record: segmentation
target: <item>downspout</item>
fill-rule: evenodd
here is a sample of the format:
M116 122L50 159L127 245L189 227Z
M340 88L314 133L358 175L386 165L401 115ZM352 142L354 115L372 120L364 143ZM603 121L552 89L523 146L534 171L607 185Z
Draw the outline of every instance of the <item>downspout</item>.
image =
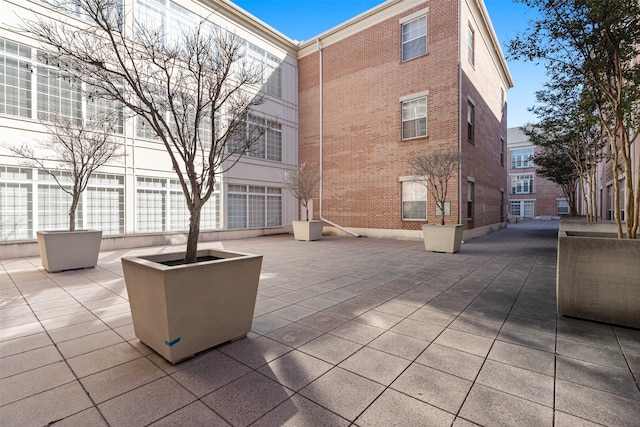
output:
M316 39L319 56L319 166L320 176L319 199L319 218L330 225L356 237L361 237L360 234L339 225L323 217L323 182L324 178L323 169L323 53L319 37Z
M463 224L462 216L463 206L462 202L463 198L462 166L463 160L463 124L464 122L462 117L462 113L464 110L462 106L462 64L461 59L462 51L461 53L462 33L462 0L460 0L458 6L458 15L459 23L458 38L459 36L458 45L458 108L459 112L458 116L459 120L458 131L458 143L459 145L458 150L459 156L458 180L459 184L458 199L458 224Z

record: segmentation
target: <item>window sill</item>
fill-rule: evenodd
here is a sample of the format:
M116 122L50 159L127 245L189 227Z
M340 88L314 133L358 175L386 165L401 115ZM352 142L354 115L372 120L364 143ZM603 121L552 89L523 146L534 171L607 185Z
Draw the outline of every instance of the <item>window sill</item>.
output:
M428 139L429 137L428 133L427 135L422 136L418 136L409 138L401 138L402 143L403 142L408 141L413 141L423 139Z

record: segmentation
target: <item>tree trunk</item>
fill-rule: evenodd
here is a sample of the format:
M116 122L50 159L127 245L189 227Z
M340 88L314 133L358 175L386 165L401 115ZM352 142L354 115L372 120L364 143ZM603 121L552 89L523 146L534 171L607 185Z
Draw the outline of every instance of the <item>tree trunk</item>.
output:
M80 195L75 193L72 197L72 202L69 211L69 231L71 232L75 231L75 217L78 204Z
M185 264L195 263L197 260L197 249L199 234L201 209L202 205L193 207L191 212L189 224L189 231L187 239L187 245L186 252L184 260Z

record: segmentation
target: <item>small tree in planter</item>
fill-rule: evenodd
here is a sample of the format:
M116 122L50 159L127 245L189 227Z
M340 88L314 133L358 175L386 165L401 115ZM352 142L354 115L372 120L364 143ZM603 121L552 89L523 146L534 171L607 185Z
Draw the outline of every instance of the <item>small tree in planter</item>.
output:
M84 125L78 123L76 119L54 115L49 122L42 122L52 137L46 142L42 141L38 145L38 152L34 151L32 146L25 144L19 147L6 145L9 150L19 157L26 159L26 166L39 168L51 176L60 189L71 196L71 201L68 214L69 215L68 230L72 232L76 230L76 212L82 194L86 189L92 174L101 167L116 158L123 156L121 145L113 139L113 129L114 121L110 115L97 120L89 121ZM65 181L61 173L69 172L69 182Z
M305 209L306 215L306 221L293 221L294 237L298 240L316 240L320 238L322 234L323 221L311 221L312 214L309 210L309 203L318 190L320 181L320 175L315 172L308 169L304 163L294 170L290 171L285 174L285 187Z
M462 235L462 224L452 225L452 233L450 237L443 236L445 223L446 207L449 184L460 164L460 154L455 150L445 150L426 153L409 160L409 166L413 175L422 178L423 182L435 203L440 215L440 224L443 228L439 230L432 225L423 225L423 231L426 250L441 252L457 252L460 247ZM439 234L436 236L430 236L434 232Z
M42 122L51 135L49 142L40 142L37 153L30 145L14 146L5 146L14 154L25 159L28 166L39 168L51 176L60 189L71 196L69 210L68 233L41 230L37 232L39 251L43 267L50 272L55 272L72 269L96 267L102 235L101 230L82 230L76 233L76 212L82 194L87 187L92 174L108 162L123 155L120 144L113 139L113 115L106 114L98 120L89 120L83 125L78 120L53 114L48 122ZM70 179L64 179L67 172Z

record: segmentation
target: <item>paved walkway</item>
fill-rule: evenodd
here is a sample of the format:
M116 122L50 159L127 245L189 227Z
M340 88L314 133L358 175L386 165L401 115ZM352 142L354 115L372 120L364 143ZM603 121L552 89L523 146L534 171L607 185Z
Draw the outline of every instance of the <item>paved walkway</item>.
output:
M141 426L145 425L270 426L389 426L484 425L535 426L640 425L640 331L555 316L556 221L528 221L468 242L454 255L425 253L421 242L328 236L317 242L296 242L289 235L217 242L215 246L265 255L252 332L248 338L201 354L173 367L135 339L119 260L121 256L175 249L157 248L103 252L96 269L46 274L37 259L0 260L0 425L5 426Z

